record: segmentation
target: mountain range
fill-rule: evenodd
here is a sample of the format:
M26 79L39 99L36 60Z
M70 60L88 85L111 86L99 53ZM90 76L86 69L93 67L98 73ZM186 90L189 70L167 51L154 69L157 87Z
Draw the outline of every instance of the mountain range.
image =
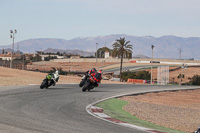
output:
M150 57L152 56L152 52L151 45L154 45L153 54L154 58L160 58L179 59L177 58L187 59L191 58L200 59L199 53L200 45L200 37L188 37L188 38L173 36L171 35L159 37L147 36L143 36L141 37L122 34L115 34L111 35L105 36L92 37L88 37L80 38L80 37L69 40L52 38L42 38L30 39L18 42L15 43L15 47L19 45L19 50L26 53L33 53L36 51L43 51L49 48L53 49L69 51L80 54L85 52L92 53L94 56L94 51L95 53L97 47L100 48L105 46L112 49L112 45L115 41L121 37L123 37L133 45L133 55L144 55ZM0 46L0 50L1 49L11 48L11 45L7 45L3 46Z
M57 52L69 54L80 54L82 56L94 56L95 54L95 52L91 52L80 50L67 50L57 49L49 48L45 50L42 51L45 53L57 53Z

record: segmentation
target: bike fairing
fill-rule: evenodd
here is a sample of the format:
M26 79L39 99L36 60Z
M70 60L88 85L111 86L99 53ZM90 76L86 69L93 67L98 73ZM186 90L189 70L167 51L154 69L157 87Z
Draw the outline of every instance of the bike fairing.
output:
M52 73L54 74L51 73L49 74L45 77L49 80L53 80L55 84L57 82L58 82L59 77L58 73Z
M59 72L57 71L54 73L52 73L48 74L41 84L40 88L43 89L45 86L47 88L52 85L54 86L56 83L57 81L58 83L59 77Z
M83 76L81 81L79 85L80 87L84 86L83 87L82 91L86 91L87 89L89 91L95 87L99 87L98 86L102 78L102 71L101 69L98 73L95 68L92 69L87 71L85 75Z

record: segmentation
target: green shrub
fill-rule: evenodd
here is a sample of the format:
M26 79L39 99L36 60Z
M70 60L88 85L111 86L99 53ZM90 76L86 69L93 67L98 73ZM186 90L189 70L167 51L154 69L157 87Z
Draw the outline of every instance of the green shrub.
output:
M129 78L132 79L137 79L150 80L150 75L149 71L144 71L134 72L127 70L129 71L126 71L122 72L122 80L123 80L127 81Z
M195 75L191 78L187 78L191 81L189 83L193 85L200 85L200 75Z
M136 79L139 79L150 80L150 78L151 76L149 71L139 71L136 75Z

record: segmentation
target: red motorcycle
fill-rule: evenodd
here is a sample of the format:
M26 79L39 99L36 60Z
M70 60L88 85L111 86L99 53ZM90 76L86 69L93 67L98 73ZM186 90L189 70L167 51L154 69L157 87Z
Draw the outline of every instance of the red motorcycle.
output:
M88 73L82 77L82 79L79 85L81 87L83 87L82 90L84 93L87 89L89 91L95 87L98 87L100 82L101 82L102 76L102 71L98 71L100 72L91 73L91 74Z

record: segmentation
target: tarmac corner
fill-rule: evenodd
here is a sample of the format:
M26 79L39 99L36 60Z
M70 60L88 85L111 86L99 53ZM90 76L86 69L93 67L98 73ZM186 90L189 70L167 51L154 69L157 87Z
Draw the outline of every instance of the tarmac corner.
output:
M111 118L111 117L104 113L104 109L93 105L91 104L87 106L86 109L87 112L95 117L106 121L111 123L127 127L136 129L138 130L147 132L152 133L166 133L168 132L163 132L152 129L147 128L134 125L120 120L114 119L116 118Z

